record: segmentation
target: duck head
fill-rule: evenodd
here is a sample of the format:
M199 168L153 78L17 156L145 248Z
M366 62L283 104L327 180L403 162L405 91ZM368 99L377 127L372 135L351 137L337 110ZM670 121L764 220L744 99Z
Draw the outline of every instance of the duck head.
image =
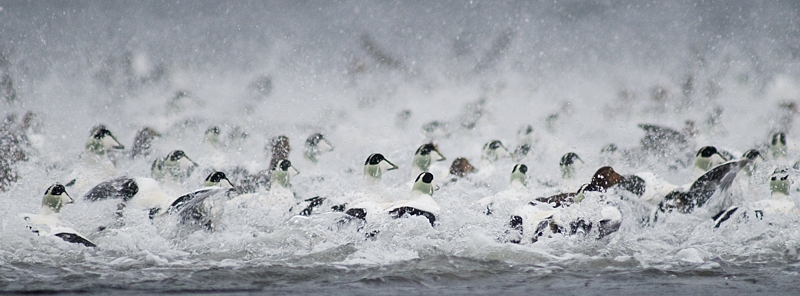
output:
M772 135L770 149L772 153L773 158L777 159L786 157L786 136L784 132L779 132Z
M482 159L486 161L492 162L496 161L501 158L509 156L509 152L507 148L503 145L501 141L497 140L494 140L487 143L483 146L482 153Z
M124 147L113 135L104 125L98 125L93 128L91 135L87 141L85 145L85 150L90 153L98 155L104 155L106 151L114 149L119 150L124 149Z
M157 137L161 137L162 135L153 129L149 127L145 127L138 131L134 141L131 153L131 156L134 157L141 155L147 156L150 152L152 141Z
M288 159L283 159L279 161L276 167L272 172L270 176L270 180L272 187L277 185L282 187L287 188L291 187L290 179L292 175L296 175L300 172L296 170Z
M575 169L576 161L584 162L575 152L570 152L564 155L563 155L561 159L559 164L562 175L562 178L566 179L570 179L574 177L574 173Z
M527 186L527 175L528 167L523 164L516 164L512 170L510 181L512 188L519 189Z
M695 160L695 168L704 172L729 160L721 155L717 149L713 146L704 146L697 152Z
M446 159L437 148L439 147L431 142L424 144L417 149L414 156L412 166L416 171L416 175L422 172L428 171L431 163L433 160L432 153L437 155L436 161L442 161L446 160Z
M427 195L432 196L435 186L433 183L434 178L433 174L427 172L423 172L418 175L414 183L412 190L412 195L416 194L419 195Z
M224 172L217 171L210 173L204 181L204 187L212 187L232 188L234 187L230 181L226 176Z
M220 136L220 129L217 125L213 125L209 127L208 127L204 134L203 143L206 143L216 148L218 148L222 147L222 142Z
M334 147L321 133L312 134L306 141L304 148L304 156L313 162L317 162L317 156L324 152L328 152L333 151Z
M177 180L182 180L189 176L196 167L198 167L198 164L189 158L183 150L173 150L164 158L155 160L151 168L151 174L156 179L162 179L168 176Z
M382 154L378 153L370 155L365 162L364 171L364 178L368 185L375 185L381 181L383 172L393 170L398 168L398 167L385 158Z
M60 184L54 184L47 189L42 200L42 213L60 213L61 208L65 204L73 203L74 201L68 194L65 190L64 186Z
M772 196L789 196L789 189L791 185L791 181L788 173L786 168L777 168L773 173L770 178L770 189Z

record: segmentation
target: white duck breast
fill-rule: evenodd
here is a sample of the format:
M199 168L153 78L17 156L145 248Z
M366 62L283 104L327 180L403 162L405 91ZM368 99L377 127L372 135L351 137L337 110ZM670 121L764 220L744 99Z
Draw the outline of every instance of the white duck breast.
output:
M399 218L406 215L415 216L423 216L428 219L432 227L436 220L436 216L439 212L441 208L431 196L434 190L433 179L433 174L427 172L423 172L416 179L411 195L411 199L394 202L387 212L394 218Z
M42 200L42 206L40 214L20 214L19 216L29 223L28 228L33 232L40 236L54 236L71 243L77 243L89 247L95 247L95 244L73 229L65 225L60 219L60 211L63 205L74 202L74 201L67 193L63 185L55 184L48 188Z

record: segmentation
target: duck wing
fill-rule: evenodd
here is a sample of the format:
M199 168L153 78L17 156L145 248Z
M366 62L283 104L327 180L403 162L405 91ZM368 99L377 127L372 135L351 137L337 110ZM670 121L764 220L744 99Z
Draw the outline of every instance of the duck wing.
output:
M571 205L574 201L574 197L576 196L576 193L563 193L547 197L540 197L535 199L535 201L551 204L554 208L558 208L558 207Z
M713 168L700 177L692 184L687 193L689 197L697 207L704 205L712 195L718 191L725 191L730 187L741 168L742 168L753 161L748 159L741 160L727 162Z
M645 136L641 141L642 147L647 150L656 150L663 149L671 145L682 145L688 142L686 135L671 128L652 124L640 124L637 126L645 131Z
M54 236L58 237L67 242L81 244L87 247L96 247L96 244L87 239L71 229L65 228L65 229L54 234Z
M109 198L120 198L124 201L130 200L133 196L137 194L139 189L138 186L133 178L125 177L122 177L103 182L90 189L84 196L84 198L91 201L96 201Z

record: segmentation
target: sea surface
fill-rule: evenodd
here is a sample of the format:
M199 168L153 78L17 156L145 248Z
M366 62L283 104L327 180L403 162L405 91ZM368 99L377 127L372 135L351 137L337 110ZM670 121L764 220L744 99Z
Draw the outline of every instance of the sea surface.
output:
M797 294L800 281L800 214L789 214L755 219L732 219L717 229L710 218L718 209L770 198L768 178L773 169L800 161L800 130L792 128L800 99L800 1L469 1L293 1L244 2L180 1L0 1L0 114L14 124L29 110L37 115L26 160L10 167L19 178L0 192L0 293L151 293L384 294L535 294L600 295L617 294L690 295ZM740 173L731 188L691 215L673 213L647 223L652 207L625 199L615 203L623 217L619 231L598 240L596 230L586 235L549 235L534 243L507 243L507 217L487 216L475 201L508 191L510 170L519 162L529 166L526 199L567 191L558 162L567 151L581 156L574 178L587 183L596 169L609 164L623 175L649 171L676 185L694 181L691 163L695 150L710 144L737 157L750 148L760 149L765 159L751 176ZM198 188L210 170L228 171L234 185L242 183L234 168L255 172L268 168L271 138L286 135L291 145L290 160L300 173L290 180L297 200L320 196L327 201L308 218L251 208L227 209L214 232L178 224L174 216L150 221L147 211L127 208L122 219L115 214L118 201L89 202L82 197L91 186L116 176L149 177L152 162L179 148L200 165L186 180L161 186L174 197ZM329 206L350 202L364 192L363 163L371 153L381 153L400 168L383 174L385 196L398 201L410 195L412 157L418 146L433 141L448 160L431 164L438 188L432 196L443 207L433 228L425 218L383 219L362 225L341 224L342 215ZM54 183L64 183L80 169L91 128L102 123L130 150L136 133L146 125L161 133L148 156L131 159L124 152L110 153L117 171L66 190L77 201L62 208L62 220L97 244L94 249L31 233L19 214L39 212L43 192ZM642 154L643 124L655 124L681 131L689 120L694 125L688 149L680 153ZM498 139L510 150L529 140L531 150L524 158L504 158L490 164L481 161L482 147ZM319 131L335 146L313 163L303 157L305 139ZM479 170L475 175L453 181L447 169L457 157L467 158ZM780 130L787 134L788 158L774 159L768 147L771 134ZM208 127L218 125L225 145L214 148L202 143ZM618 146L618 154L600 154L609 143ZM798 186L791 186L790 197L800 203ZM518 136L529 124L533 130L529 138Z

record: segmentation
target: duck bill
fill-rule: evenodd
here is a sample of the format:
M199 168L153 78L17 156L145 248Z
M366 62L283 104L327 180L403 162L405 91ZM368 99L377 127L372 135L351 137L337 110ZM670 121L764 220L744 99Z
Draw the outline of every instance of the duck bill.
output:
M219 186L225 188L235 188L235 186L231 183L229 179L225 178L220 181Z
M62 203L66 204L70 204L74 203L74 199L68 194L65 191L62 198Z
M197 167L200 165L194 161L187 156L184 158L189 161L191 165L191 166L196 167Z
M500 146L501 149L502 147L502 150L498 149L498 150L499 154L498 152L498 156L505 157L510 156L510 153L508 149L501 143ZM499 151L503 151L501 152L499 152Z
M445 161L446 159L445 155L444 157L443 155L438 149L437 147L436 149L433 150L436 152L436 153L440 158L435 161Z
M294 175L299 175L300 173L294 166L290 166L289 168L294 171Z
M329 152L334 150L334 146L326 139L323 138L318 144L318 146L317 146L320 150L321 151L327 151Z
M187 169L191 167L191 168L198 167L199 165L188 157L189 156L183 156L179 161L180 167L184 169Z
M385 170L388 171L394 170L400 168L388 160L386 159L382 160L385 161L388 165L392 166L388 168Z
M120 150L125 148L116 138L115 136L111 135L107 136L109 137L103 137L103 145L105 149L116 149Z

